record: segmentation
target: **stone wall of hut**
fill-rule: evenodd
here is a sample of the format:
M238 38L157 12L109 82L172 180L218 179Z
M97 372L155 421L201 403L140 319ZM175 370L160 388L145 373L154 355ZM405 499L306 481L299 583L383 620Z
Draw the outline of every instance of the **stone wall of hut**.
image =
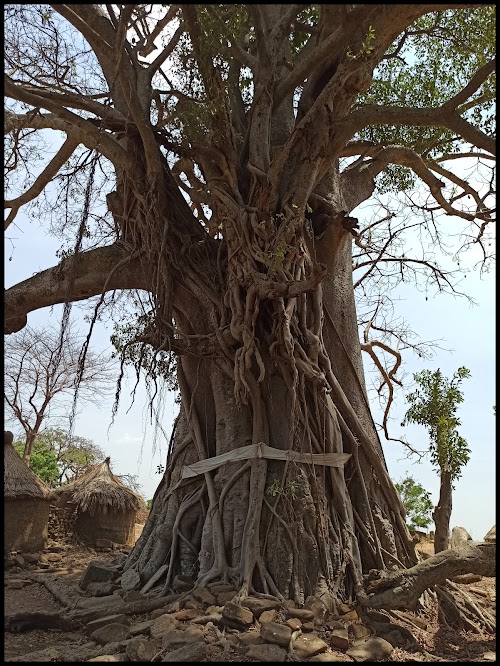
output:
M71 540L73 536L75 520L76 520L76 507L74 503L69 501L62 506L52 504L50 508L48 524L48 532L49 538L55 541L64 541Z

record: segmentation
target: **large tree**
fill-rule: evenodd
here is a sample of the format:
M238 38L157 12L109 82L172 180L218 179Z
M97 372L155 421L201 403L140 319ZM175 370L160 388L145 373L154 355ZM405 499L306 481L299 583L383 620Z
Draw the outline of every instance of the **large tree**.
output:
M145 369L152 382L175 361L181 404L173 433L165 473L155 495L148 523L126 563L146 583L166 561L165 595L177 574L189 575L197 585L224 578L237 583L242 596L252 591L301 601L309 595L366 601L363 576L371 569L406 568L417 563L400 499L388 475L381 445L370 411L363 373L362 349L369 353L382 372L390 403L401 357L389 342L405 336L386 323L383 298L392 280L419 277L441 289L454 290L453 273L440 268L430 256L401 248L408 230L439 245L440 210L457 220L458 250L477 242L487 260L492 217L488 177L484 188L455 169L465 154L477 163L491 165L495 149L493 133L494 9L484 5L83 5L7 7L5 92L10 101L6 115L9 179L36 154L35 133L47 129L60 131L65 139L52 159L8 203L7 227L22 206L36 199L51 181L61 185L48 210L67 205L58 227L77 232L72 252L58 264L6 290L5 332L20 331L32 309L99 296L93 322L118 290L132 291L138 319L122 324L117 344L124 358ZM403 219L390 208L361 228L351 211L375 195L379 191L405 193ZM364 340L359 339L354 287L372 301L363 318ZM68 206L82 193L79 217L68 215ZM414 197L413 184L425 186L429 197ZM393 357L392 367L383 363L384 352Z

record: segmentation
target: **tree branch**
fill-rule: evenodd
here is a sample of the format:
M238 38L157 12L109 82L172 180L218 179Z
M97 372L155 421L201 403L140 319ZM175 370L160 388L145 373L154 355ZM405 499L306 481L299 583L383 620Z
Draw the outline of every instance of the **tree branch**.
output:
M446 580L465 573L474 573L484 576L496 576L496 544L469 542L460 547L443 551L432 557L419 563L411 568L393 573L370 582L367 590L368 594L374 593L363 601L363 605L368 608L392 609L397 608L410 609L415 607L423 591L435 585L445 583Z
M6 76L4 80L5 92L11 98L28 104L36 108L45 108L70 126L64 131L89 148L98 150L113 163L133 171L134 162L130 156L113 138L98 129L89 121L68 110L55 101L26 91L23 87L15 84L10 77Z
M4 230L6 230L14 220L20 207L36 198L59 171L66 162L71 156L79 144L68 137L57 153L34 182L32 186L21 195L14 199L4 201L4 208L10 208L12 209L4 223Z
M132 258L123 244L116 244L80 253L62 261L59 265L38 273L6 290L4 304L4 333L12 333L20 330L27 324L27 314L32 311L60 303L82 300L103 293L103 288L107 291L127 289L151 290L151 277L150 270L139 258Z

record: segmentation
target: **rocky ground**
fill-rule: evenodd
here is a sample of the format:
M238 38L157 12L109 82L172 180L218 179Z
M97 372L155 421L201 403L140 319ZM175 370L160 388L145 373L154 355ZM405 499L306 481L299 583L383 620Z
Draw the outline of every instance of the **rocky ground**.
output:
M51 543L44 553L29 557L11 553L6 559L4 661L208 661L496 661L494 636L455 631L438 626L435 610L417 614L402 612L378 613L362 623L354 607L340 604L335 615L325 613L324 605L317 598L308 598L304 608L294 608L292 603L280 604L277 600L249 597L237 604L232 601L236 591L229 584L215 583L191 592L181 589L190 587L180 579L176 582L178 593L162 599L136 590L138 582L130 571L122 575L121 565L128 552L103 543L101 549L87 549L63 543ZM460 584L479 603L495 608L495 578L470 579L464 578ZM61 617L65 618L65 626L59 626Z

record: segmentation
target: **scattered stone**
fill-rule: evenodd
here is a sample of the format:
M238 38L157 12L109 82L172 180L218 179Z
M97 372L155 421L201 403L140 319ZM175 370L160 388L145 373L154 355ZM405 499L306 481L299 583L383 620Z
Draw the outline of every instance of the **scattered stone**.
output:
M35 564L37 563L40 557L40 553L24 553L23 556L24 560L28 563Z
M154 586L167 571L169 566L165 564L160 567L156 572L142 588L140 593L144 594L154 587Z
M187 608L171 613L171 617L173 617L178 620L191 620L199 617L202 611L198 608Z
M253 623L254 619L252 612L246 608L232 602L227 602L224 606L222 612L222 618L228 626L232 626L237 628L248 627Z
M162 607L164 608L159 608L152 611L150 615L150 620L154 620L161 616L169 613L169 609L168 611L166 607ZM178 608L174 609L177 610L181 610Z
M334 648L342 650L347 650L349 646L348 630L345 628L341 629L336 629L331 632L330 639L330 645Z
M285 662L287 654L285 650L273 644L262 644L260 645L252 645L246 653L247 657L256 661L265 662Z
M306 622L314 619L314 611L307 609L287 608L286 613L287 617L295 617Z
M191 622L195 624L207 624L210 622L214 624L219 623L222 618L222 613L214 613L194 618Z
M112 549L114 545L114 544L111 540L103 538L96 539L95 544L96 548L108 548Z
M164 662L200 662L207 658L207 649L204 642L196 642L182 647L181 647L165 655L162 660Z
M203 608L203 604L199 604L201 603L196 601L189 599L184 603L184 608L187 609L197 609L199 610ZM181 609L177 609L175 610L179 610Z
M328 648L328 644L323 640L314 634L303 634L297 638L293 644L293 648L298 657L302 659L311 657L321 652L325 652Z
M264 642L260 635L260 632L256 629L252 629L242 633L238 636L238 640L240 645L245 647L255 645L262 645Z
M302 631L307 632L311 632L315 630L315 625L314 621L309 621L307 622L303 622L301 627Z
M325 604L319 597L315 596L309 596L305 601L304 608L313 611L314 615L314 619L316 624L323 624L325 620L328 613L328 610Z
M212 594L208 588L204 587L200 587L193 590L192 596L197 600L204 604L211 605L215 604L217 598Z
M93 559L90 563L84 573L79 583L79 587L83 590L86 590L88 585L95 582L110 582L115 580L117 576L117 570L106 564ZM43 556L39 559L41 560Z
M87 586L86 591L92 596L99 597L112 595L116 590L120 589L116 583L109 582L107 583L91 583Z
M176 629L164 636L162 640L162 648L168 650L177 649L180 647L191 644L195 642L204 640L203 631L200 627L193 627L193 629L198 629L198 633L183 631Z
M87 662L124 662L128 661L127 654L114 654L112 655L104 655L88 659Z
M310 662L352 662L353 660L345 654L341 652L336 651L334 652L327 652L321 653L309 659Z
M465 574L459 575L451 579L454 583L461 584L469 584L481 581L482 580L482 576L478 574L467 573Z
M174 578L172 586L174 591L179 593L186 591L191 590L194 584L193 579L187 576L179 575Z
M496 660L496 652L491 651L487 651L483 653L482 658L486 661L491 662L489 661L495 662Z
M293 631L291 632L296 631L302 627L302 622L299 618L292 617L285 622L286 626L291 627L289 628Z
M277 609L282 604L277 600L261 599L253 597L247 597L241 601L241 605L251 610L255 617L259 618L261 613L267 610Z
M129 628L131 636L135 636L139 634L147 633L149 630L154 620L147 620L133 625Z
M43 562L39 561L38 564L39 569L45 570L50 568L50 564L47 562ZM14 571L13 569L12 571Z
M52 562L58 562L62 560L62 555L59 553L55 553L51 552L44 555L44 557L45 561Z
M122 574L121 579L121 587L126 590L137 590L141 585L141 581L139 573L135 569L131 568Z
M162 638L169 633L178 628L179 624L179 621L168 614L162 614L154 620L152 626L151 624L150 633L152 638Z
M14 558L14 561L20 568L24 568L26 564L26 563L22 555L18 554L16 554Z
M355 622L359 619L358 616L357 612L354 610L352 610L347 613L341 616L341 619L345 621L346 622Z
M123 614L115 614L99 618L90 622L86 626L86 632L88 636L98 629L104 626L111 624L122 624L128 626L129 620L127 616Z
M372 631L369 628L362 624L357 623L349 625L349 629L353 636L355 640L357 639L364 638L371 635Z
M137 590L131 590L123 591L122 589L122 593L121 595L123 599L123 601L127 602L144 601L145 598L142 593Z
M337 605L337 611L342 615L347 613L351 611L352 607L345 603L341 602L340 601Z
M344 623L338 620L329 620L325 625L328 629L332 630L337 629L342 629L345 627Z
M90 639L102 645L113 642L119 642L125 640L130 637L129 627L124 624L113 623L102 627L93 632L90 636Z
M127 643L126 652L127 657L133 662L151 662L157 651L153 643L147 640L139 638L134 638Z
M285 647L288 647L291 637L292 632L290 627L281 624L271 622L269 623L261 623L260 634L265 641Z
M369 637L365 639L359 639L354 642L351 648L348 649L346 653L356 661L374 661L387 658L393 652L393 646L387 641L378 637Z
M259 618L260 623L261 622L274 622L277 618L278 614L276 610L272 609L267 611L262 612Z
M237 593L236 589L235 591L227 590L228 591L223 591L218 593L217 596L217 603L221 605L223 605L227 602L232 600Z

